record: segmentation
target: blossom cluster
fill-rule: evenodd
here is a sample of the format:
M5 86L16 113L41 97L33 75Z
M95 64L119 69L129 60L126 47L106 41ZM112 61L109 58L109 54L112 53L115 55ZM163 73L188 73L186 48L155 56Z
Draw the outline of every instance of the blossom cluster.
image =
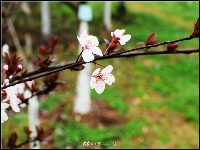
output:
M21 83L16 85L8 87L4 90L1 91L2 95L6 98L1 101L1 123L3 123L8 120L8 116L7 115L5 111L10 105L14 112L20 112L19 103L20 105L22 101L20 100L19 95L23 95L23 98L26 99L31 97L32 95L32 93L27 88L25 91L25 83ZM33 83L31 82L33 81L28 81L26 82L27 86L31 87ZM4 85L9 85L9 80L7 79L4 80Z
M87 34L85 30L79 37L77 36L79 42L82 47L82 51L80 55L81 55L83 59L86 63L91 62L95 63L95 69L91 76L90 85L91 89L95 89L98 94L101 94L104 90L106 85L111 85L115 82L115 78L111 73L113 69L113 65L107 65L109 66L103 68L102 70L99 68L96 69L96 64L102 66L104 66L92 61L94 61L95 58L95 54L101 57L108 54L108 53L111 49L112 44L119 45L117 44L124 45L131 39L131 35L124 35L125 31L124 29L120 30L118 29L113 32L111 32L112 42L108 44L104 54L103 54L101 49L99 47L99 42L97 37L92 35ZM1 123L3 123L8 120L8 115L5 113L10 106L14 112L20 112L20 107L24 100L31 98L33 96L34 86L33 87L34 82L32 81L27 81L27 82L14 85L1 90L1 93L4 99L1 102ZM21 76L26 73L26 69L22 71L22 66L21 62L21 58L16 55L11 58L10 58L8 45L4 45L2 49L4 53L2 53L5 58L5 63L2 68L2 71L6 76L1 86L1 87L9 85L10 80L18 73L21 71ZM54 74L53 76L48 79L44 80L45 85L49 86L53 86L52 85L48 83L50 79L51 83L56 83L56 80L58 76L58 74ZM48 87L44 93L49 93ZM42 67L44 66L43 64Z
M82 57L85 62L90 62L94 60L94 55L103 56L103 54L101 50L98 46L99 46L99 42L97 37L92 35L87 34L87 32L85 31L78 37L77 37L79 42L82 47ZM115 78L111 73L111 72L113 69L112 65L110 65L106 67L101 71L100 72L100 68L96 69L92 74L92 76L90 82L90 86L93 90L94 88L98 94L100 94L104 91L106 83L108 85L113 85L111 84L115 82ZM114 43L117 44L124 45L131 39L131 35L127 34L128 35L124 35L125 31L125 29L120 30L118 29L117 29L113 32L111 32L112 41L105 51L104 54L107 54L107 50L108 52L109 50L110 45Z
M1 123L3 123L8 120L8 116L6 113L6 108L7 110L10 106L14 112L20 112L19 103L20 105L22 101L21 100L19 97L19 95L23 95L23 99L31 98L32 94L27 88L25 91L25 84L29 87L33 86L32 85L32 81L26 81L28 82L24 83L17 84L13 86L7 87L6 89L2 89L1 92L2 96L5 97L1 102ZM4 64L2 68L2 70L6 75L10 74L9 71L13 68L9 68L9 66L12 67L12 65L10 64ZM13 78L13 75L9 75L8 78L5 79L0 87L9 85L9 81ZM3 51L3 56L8 55L9 55L9 49L8 45L4 45L2 49ZM16 70L19 71L22 69L22 65L20 64L18 64Z

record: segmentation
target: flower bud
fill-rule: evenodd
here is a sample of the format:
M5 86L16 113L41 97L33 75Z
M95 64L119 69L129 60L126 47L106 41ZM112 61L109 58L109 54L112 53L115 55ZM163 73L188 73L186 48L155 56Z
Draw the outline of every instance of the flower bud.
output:
M17 67L16 72L17 73L21 71L22 69L22 65L20 63Z
M2 72L3 70L3 73L7 73L8 69L8 65L4 65L3 68Z
M167 49L168 51L172 51L176 49L178 46L179 45L175 42L170 43L168 44Z
M44 54L48 51L47 50L46 46L42 45L39 47L40 52L43 54Z

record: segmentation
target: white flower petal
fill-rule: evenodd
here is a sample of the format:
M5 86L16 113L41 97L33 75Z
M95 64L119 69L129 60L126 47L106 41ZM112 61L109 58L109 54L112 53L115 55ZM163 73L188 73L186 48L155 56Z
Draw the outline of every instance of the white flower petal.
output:
M34 83L34 80L30 80L32 81L26 81L26 84L29 85L27 86L31 88Z
M19 106L18 105L20 101L18 97L14 94L13 94L11 95L10 96L10 104L12 108L15 112L20 112Z
M25 90L24 95L25 100L26 99L31 97L32 96L32 92L31 94L30 90Z
M111 32L111 36L113 37L114 36L114 32Z
M110 65L106 67L101 71L102 74L106 74L111 72L113 69L112 65Z
M86 39L88 36L87 31L86 33L86 29L80 36L80 37L77 36L79 42L82 47L85 47L86 43Z
M21 83L14 86L14 87L19 94L20 94L24 93L24 89L25 85L24 83Z
M97 93L100 94L104 91L105 87L105 83L103 81L99 80L100 81L97 81L95 90L96 90Z
M14 103L11 103L11 108L12 106L13 111L18 112L20 112L20 108L19 108L18 104Z
M127 34L129 35L123 35L119 41L121 45L125 45L127 41L128 42L131 38L131 35Z
M80 36L81 39L86 39L84 38L88 37L88 35L85 29L84 31Z
M8 117L5 111L1 110L1 123L3 123L8 120Z
M114 32L115 37L117 37L121 38L122 36L125 32L125 30L123 28L122 30L116 29Z
M96 88L96 78L95 77L91 77L90 83L90 87L93 89Z
M85 39L77 37L79 42L82 47L85 47L86 42Z
M95 54L101 56L103 56L102 51L98 48L100 47L92 47L91 49L94 55Z
M95 70L92 75L93 76L97 75L100 71L100 68L99 68Z
M86 62L89 62L94 60L94 55L93 55L91 50L84 50L82 53L83 60Z
M9 107L9 104L7 103L2 103L1 101L1 109L5 109L4 110Z
M97 37L95 36L90 35L90 37L89 35L86 39L87 44L91 47L95 47L99 45L99 42Z
M115 80L114 76L111 74L106 74L108 75L104 76L104 82L109 85L113 85L112 84Z

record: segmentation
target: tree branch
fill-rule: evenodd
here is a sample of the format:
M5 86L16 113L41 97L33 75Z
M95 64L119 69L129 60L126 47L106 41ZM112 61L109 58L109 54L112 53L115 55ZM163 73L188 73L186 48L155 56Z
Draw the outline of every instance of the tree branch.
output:
M124 51L115 53L114 54L106 55L107 56L111 57L125 53L138 50L143 49L154 47L158 47L158 46L167 44L175 42L179 42L187 40L190 40L194 38L191 37L186 37L178 39L175 40L167 41L152 45L144 46L139 47ZM59 65L51 66L47 68L41 68L35 71L30 72L26 74L24 78L30 77L34 75L42 73L47 72L61 68L62 68L75 63L77 61L70 61L72 62L68 62L62 65ZM20 79L19 75L18 77L16 76L11 79L10 83L13 83L15 81L20 80ZM40 77L42 76L37 76L39 77L33 78L35 79ZM97 58L97 59L94 60L101 60ZM103 58L108 58L104 56ZM29 81L28 79L25 81ZM77 66L80 65L79 63ZM118 56L121 57L123 56ZM60 71L62 71L61 69ZM57 72L56 70L55 72Z
M98 57L93 60L93 61L87 63L92 63L98 60L110 59L113 58L130 57L136 56L147 55L171 54L186 54L195 53L199 52L199 47L198 49L186 50L180 50L170 51L166 50L152 51L147 51L139 52L141 51L133 52L134 51L140 49L146 48L147 47L140 48L142 47L134 49L133 49L125 51L118 53L107 55L103 57ZM54 66L47 68L46 69L46 70L35 71L35 73L39 73L39 75L37 74L30 73L34 76L32 77L20 80L16 82L13 82L6 86L3 86L2 89L4 89L11 86L24 82L29 81L46 76L56 72L62 71L68 69L70 69L77 66L84 64L86 64L86 62L82 61L78 62L74 61L67 63L63 65ZM156 45L158 45L157 43ZM148 47L150 47L149 45Z

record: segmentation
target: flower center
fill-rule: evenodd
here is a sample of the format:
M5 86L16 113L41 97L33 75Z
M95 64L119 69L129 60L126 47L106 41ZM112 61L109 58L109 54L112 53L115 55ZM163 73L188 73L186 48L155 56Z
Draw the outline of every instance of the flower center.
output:
M103 80L103 74L102 74L99 72L96 76L96 78L99 82L99 80Z

